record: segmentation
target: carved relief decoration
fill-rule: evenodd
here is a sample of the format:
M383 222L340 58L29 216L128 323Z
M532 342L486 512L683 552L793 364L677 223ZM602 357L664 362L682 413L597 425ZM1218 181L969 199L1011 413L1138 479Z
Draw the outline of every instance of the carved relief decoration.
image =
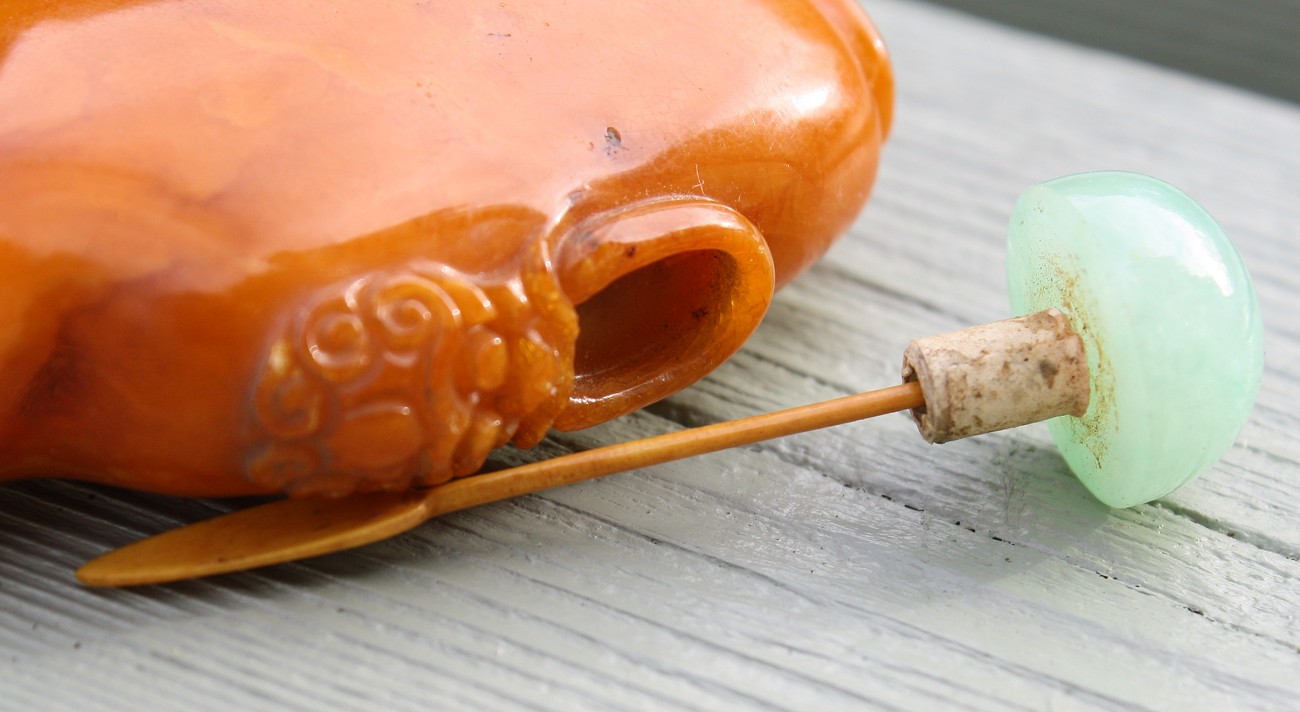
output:
M572 381L572 343L576 329L571 308L543 273L482 286L448 266L425 261L399 270L376 271L314 293L269 348L250 396L251 447L246 464L247 477L256 483L296 495L340 496L356 491L391 490L438 483L479 470L489 452L513 439L529 446L541 437L563 404Z

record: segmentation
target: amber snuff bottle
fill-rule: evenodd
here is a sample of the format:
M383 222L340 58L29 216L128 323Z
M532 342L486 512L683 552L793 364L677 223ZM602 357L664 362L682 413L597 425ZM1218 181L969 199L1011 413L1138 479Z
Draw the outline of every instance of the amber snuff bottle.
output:
M529 447L551 427L578 429L628 412L697 380L739 348L764 313L772 293L815 260L860 211L871 187L893 100L889 63L873 27L849 0L738 0L650 2L402 3L227 0L11 0L0 14L0 479L57 476L184 495L326 494L431 485L478 470L490 450L509 441Z

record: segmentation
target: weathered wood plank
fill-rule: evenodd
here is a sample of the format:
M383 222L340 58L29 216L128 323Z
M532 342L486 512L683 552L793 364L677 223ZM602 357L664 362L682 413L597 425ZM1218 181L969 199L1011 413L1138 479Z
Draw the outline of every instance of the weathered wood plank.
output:
M1300 17L1290 0L1253 0L1247 3L1224 3L1217 0L1146 0L1137 3L1120 0L1036 0L1032 2L1008 2L1004 0L930 0L1005 23L1088 45L1110 49L1161 64L1182 69L1291 100L1300 100L1300 85L1294 79L1300 67L1300 50L1294 40L1300 29Z

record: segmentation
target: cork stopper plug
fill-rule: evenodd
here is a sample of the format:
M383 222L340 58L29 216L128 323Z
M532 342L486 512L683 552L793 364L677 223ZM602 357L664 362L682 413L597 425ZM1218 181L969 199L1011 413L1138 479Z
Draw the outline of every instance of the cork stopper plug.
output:
M941 443L1036 422L1063 415L1083 416L1089 401L1089 375L1085 347L1062 312L1054 308L1032 314L911 341L905 350L902 372L904 382L918 382L926 404L911 411L923 438L932 443Z

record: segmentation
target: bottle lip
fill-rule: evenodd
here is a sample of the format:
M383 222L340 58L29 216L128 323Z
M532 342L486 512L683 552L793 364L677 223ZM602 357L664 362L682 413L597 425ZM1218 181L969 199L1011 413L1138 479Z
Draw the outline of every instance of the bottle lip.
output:
M575 351L573 388L553 427L560 430L575 430L598 424L655 402L696 382L736 352L762 320L775 290L775 269L766 242L757 229L734 209L710 199L676 198L637 204L587 218L559 239L554 260L561 289L577 307L579 330Z

